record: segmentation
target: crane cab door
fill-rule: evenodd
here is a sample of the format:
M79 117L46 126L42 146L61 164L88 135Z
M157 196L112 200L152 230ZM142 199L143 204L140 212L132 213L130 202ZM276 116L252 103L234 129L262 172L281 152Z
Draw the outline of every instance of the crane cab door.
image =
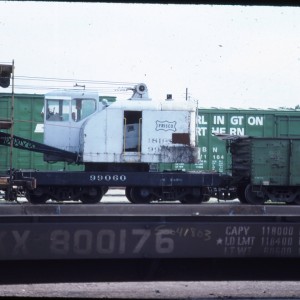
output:
M141 147L142 127L142 112L140 111L124 111L124 143L123 152L141 152Z
M72 135L70 131L71 125L70 116L70 107L71 97L49 97L45 100L45 104L44 109L45 109L44 130L44 143L51 146L64 150L77 152L77 149L71 149L69 145L72 145Z
M57 148L73 152L79 152L79 137L80 129L87 118L97 110L97 101L95 98L83 97L77 97L73 98L70 96L48 96L45 101L45 109L46 107L44 123L44 143Z

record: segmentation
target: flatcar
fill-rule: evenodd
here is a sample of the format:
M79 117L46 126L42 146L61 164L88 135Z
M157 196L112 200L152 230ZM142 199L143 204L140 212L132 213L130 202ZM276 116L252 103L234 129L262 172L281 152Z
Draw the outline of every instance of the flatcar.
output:
M197 169L207 152L200 152L201 146L199 140L199 117L204 125L206 120L190 102L177 104L170 99L162 102L156 102L149 99L147 86L143 83L133 87L133 94L130 99L108 103L96 93L83 90L61 90L48 93L44 96L44 106L42 113L44 120L44 144L39 143L13 136L14 147L43 153L45 161L73 163L83 167L80 171L63 170L59 171L16 170L13 174L15 182L22 183L28 200L32 203L44 203L49 199L60 201L69 200L79 200L84 203L98 203L110 186L122 186L129 201L136 203L149 203L154 200L178 200L183 203L201 203L213 196L223 200L238 198L242 203L261 204L268 200L295 204L299 204L299 194L296 171L293 167L296 163L280 153L274 154L274 149L280 148L296 157L295 147L284 145L297 145L297 138L275 138L271 135L298 134L286 130L291 122L298 122L296 110L286 121L282 115L256 118L250 116L246 119L253 125L255 119L262 126L267 119L281 120L286 126L266 131L270 137L263 138L235 135L226 136L232 159L231 167L224 172ZM11 146L10 134L0 133L0 144ZM174 170L169 165L192 165L197 167L188 171L184 169ZM262 159L263 154L270 155L271 159L258 162L256 158ZM234 119L240 122L245 117L235 114ZM274 177L274 169L277 165L280 172ZM212 119L219 123L224 119L220 117ZM286 173L282 173L283 165L288 165ZM282 164L274 163L275 157L280 160ZM15 194L11 193L8 199L15 199ZM263 165L270 161L274 162L272 166ZM6 185L0 183L0 188L6 189ZM269 174L257 175L268 170Z
M149 98L146 84L138 84L133 90L133 94L130 99L113 103L109 105L104 101L98 102L99 97L97 93L83 91L55 91L46 94L43 111L44 123L44 143L42 144L14 136L12 141L8 134L1 133L1 143L8 145L12 143L15 147L43 153L45 161L50 162L64 161L83 165L85 169L77 172L67 171L58 172L20 171L14 172L14 180L22 182L24 178L32 178L36 179L36 185L25 185L27 199L32 203L43 203L50 199L59 201L70 200L79 200L85 203L98 203L109 186L120 186L125 187L125 194L129 201L136 203L148 203L154 200L178 200L184 203L198 203L209 200L210 194L210 188L224 184L223 178L216 172L172 172L156 171L158 163L195 163L199 161L199 150L196 144L196 108L190 104L177 104L169 99L163 102L154 102Z

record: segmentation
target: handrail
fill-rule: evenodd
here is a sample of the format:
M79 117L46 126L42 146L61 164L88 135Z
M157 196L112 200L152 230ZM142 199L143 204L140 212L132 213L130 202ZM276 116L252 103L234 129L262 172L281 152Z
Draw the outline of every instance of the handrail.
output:
M139 118L139 126L138 130L139 128L138 135L138 151L141 155L141 128L142 118Z
M123 153L126 153L126 128L127 120L124 116L124 122L123 137Z

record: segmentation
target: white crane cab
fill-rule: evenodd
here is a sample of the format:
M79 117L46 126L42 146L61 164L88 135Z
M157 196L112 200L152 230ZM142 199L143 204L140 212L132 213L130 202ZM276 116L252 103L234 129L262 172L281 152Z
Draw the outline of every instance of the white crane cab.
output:
M96 112L104 106L99 104L99 98L98 93L75 90L59 90L50 92L45 95L43 112L44 116L44 143L51 146L64 150L72 152L79 152L79 136L80 130L84 122L92 115L98 113ZM60 160L60 158L51 157L51 155L46 155L45 160Z
M99 102L99 94L82 91L62 91L45 94L45 134L44 143L65 150L79 153L81 162L89 165L120 163L156 163L165 162L194 163L198 161L199 153L195 140L196 108L191 106L188 102L177 104L173 101L155 102L148 97L148 92L146 84L139 84L134 89L133 96L127 100L119 100L107 106L105 103Z

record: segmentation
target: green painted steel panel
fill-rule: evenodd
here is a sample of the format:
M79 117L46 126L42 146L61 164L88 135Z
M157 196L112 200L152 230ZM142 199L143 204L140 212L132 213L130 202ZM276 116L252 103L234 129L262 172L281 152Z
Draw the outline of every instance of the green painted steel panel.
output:
M38 142L43 143L43 120L41 113L43 106L43 95L37 94L15 94L14 99L14 122L13 133L18 136ZM59 170L63 169L70 170L82 170L83 166L71 165L62 162L51 164L44 162L43 158L43 154L12 148L12 167L16 169L26 169L49 170ZM0 94L0 119L11 119L11 94ZM11 150L10 147L0 146L0 173L5 173L10 167L10 154ZM10 133L10 130L2 130L5 132Z
M238 135L247 135L261 137L281 137L285 136L300 137L300 111L296 110L258 110L212 109L199 109L198 114L198 143L201 150L202 160L201 169L215 170L221 172L226 172L231 170L231 156L227 153L225 143L216 138L213 133L220 133Z
M291 173L290 180L290 185L300 185L300 140L296 139L298 140L293 140L291 144L291 148L290 167L290 175Z
M99 101L103 101L104 100L108 102L108 103L112 103L116 101L116 97L114 96L99 96Z
M251 157L252 161L251 166L251 182L255 185L282 185L280 186L290 185L290 139L277 140L279 139L252 139L251 142Z
M288 138L281 138L273 139L265 138L258 139L254 138L250 140L251 158L251 180L252 184L257 185L282 186L293 186L300 185L300 163L299 159L300 155L300 139Z
M299 117L297 113L295 115L291 114L287 114L286 116L282 116L282 115L276 120L277 126L278 137L287 137L285 136L292 137L299 137L300 126L299 125ZM300 111L299 114L300 116Z

